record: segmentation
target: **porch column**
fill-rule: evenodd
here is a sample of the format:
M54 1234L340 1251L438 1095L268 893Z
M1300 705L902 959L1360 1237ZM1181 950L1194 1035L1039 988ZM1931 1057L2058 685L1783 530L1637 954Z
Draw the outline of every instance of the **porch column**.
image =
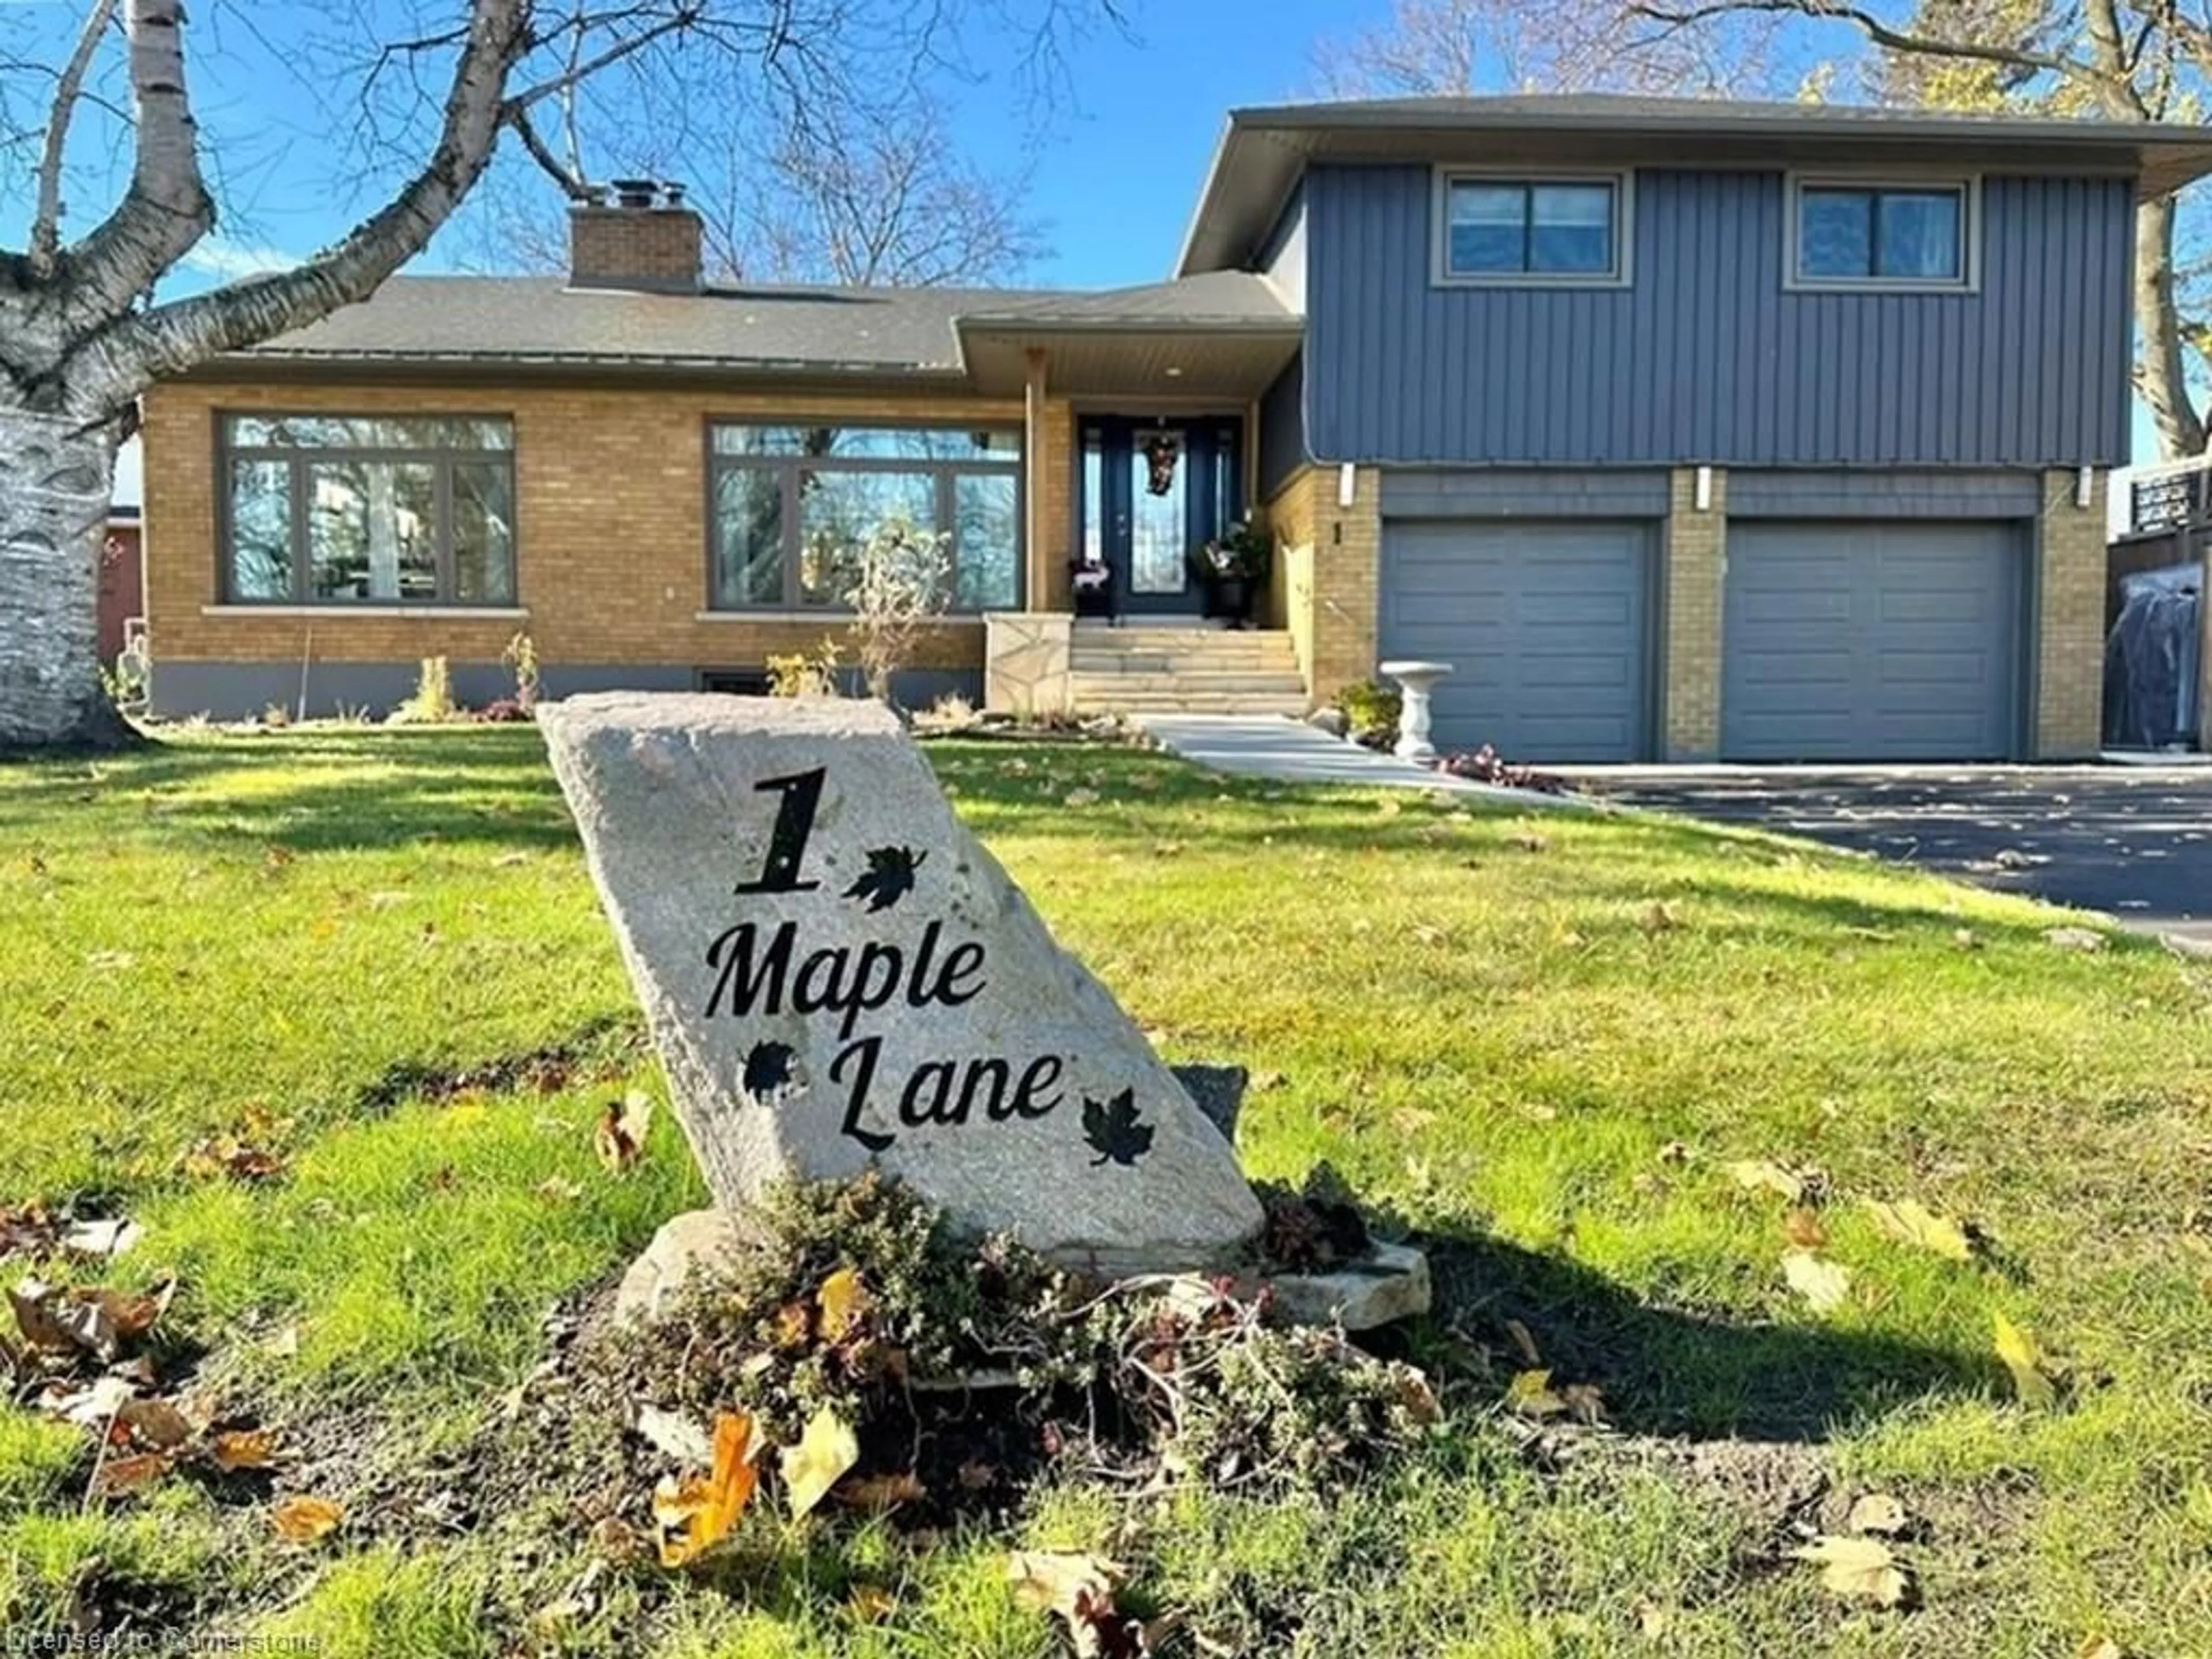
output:
M1047 353L1040 347L1027 349L1024 447L1025 581L1024 608L1033 611L1048 610L1054 588L1050 567L1053 553L1048 520L1049 455L1046 425Z

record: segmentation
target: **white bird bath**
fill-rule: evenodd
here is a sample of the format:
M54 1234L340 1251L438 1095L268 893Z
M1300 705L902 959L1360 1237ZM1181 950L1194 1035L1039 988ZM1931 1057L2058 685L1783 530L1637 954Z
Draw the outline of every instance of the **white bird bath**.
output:
M1452 664L1417 660L1397 660L1380 663L1378 672L1397 683L1401 691L1401 731L1393 751L1401 758L1423 765L1435 759L1437 753L1431 738L1431 694L1435 684L1453 672Z

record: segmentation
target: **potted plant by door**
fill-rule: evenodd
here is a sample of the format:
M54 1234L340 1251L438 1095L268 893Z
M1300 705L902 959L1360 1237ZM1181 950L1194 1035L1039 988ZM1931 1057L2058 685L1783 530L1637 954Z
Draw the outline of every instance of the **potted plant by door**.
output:
M1204 616L1240 628L1249 625L1269 579L1273 549L1272 538L1247 520L1232 525L1218 537L1206 543L1190 557L1192 570L1201 589Z

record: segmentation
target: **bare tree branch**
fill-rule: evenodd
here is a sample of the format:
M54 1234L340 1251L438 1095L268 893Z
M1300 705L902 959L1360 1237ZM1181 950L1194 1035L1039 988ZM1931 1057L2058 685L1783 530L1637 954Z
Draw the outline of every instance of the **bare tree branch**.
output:
M1807 18L1838 21L1851 24L1875 44L1888 51L1977 60L2036 69L2071 76L2083 69L2075 61L2018 47L1972 40L1953 41L1900 31L1861 7L1841 0L1711 0L1707 3L1677 9L1638 3L1632 9L1655 21L1677 26L1691 26L1741 14L1790 14Z
M365 298L428 239L481 175L495 148L504 110L501 96L507 76L528 45L526 0L475 0L467 41L455 64L440 136L426 166L381 210L358 226L334 247L297 269L258 277L204 295L159 306L103 333L82 349L91 370L126 384L178 370L207 357L313 321L342 305Z
M27 244L27 258L32 276L41 280L52 276L58 248L62 173L70 127L90 63L114 14L115 0L94 0L57 82L36 174L37 198Z
M507 123L514 129L528 155L573 203L589 204L599 200L599 194L583 176L580 155L572 164L554 153L537 130L526 109L517 108L510 112ZM572 130L570 136L571 155L578 155Z
M126 0L127 62L137 131L131 185L114 211L84 239L60 254L55 285L64 290L63 310L97 325L121 317L155 279L195 245L214 222L214 205L204 182L185 76L180 0Z

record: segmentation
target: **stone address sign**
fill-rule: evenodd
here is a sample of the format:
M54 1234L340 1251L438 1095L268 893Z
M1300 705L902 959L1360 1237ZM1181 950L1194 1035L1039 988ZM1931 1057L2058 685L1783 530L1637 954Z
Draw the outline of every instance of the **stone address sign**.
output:
M1203 1266L1225 1260L1257 1230L1261 1212L1225 1143L1103 986L1057 945L1018 887L953 815L921 754L888 710L869 702L612 692L540 706L539 723L668 1076L677 1111L718 1206L734 1210L775 1179L848 1177L872 1164L910 1183L963 1226L1008 1231L1054 1256L1111 1273Z

